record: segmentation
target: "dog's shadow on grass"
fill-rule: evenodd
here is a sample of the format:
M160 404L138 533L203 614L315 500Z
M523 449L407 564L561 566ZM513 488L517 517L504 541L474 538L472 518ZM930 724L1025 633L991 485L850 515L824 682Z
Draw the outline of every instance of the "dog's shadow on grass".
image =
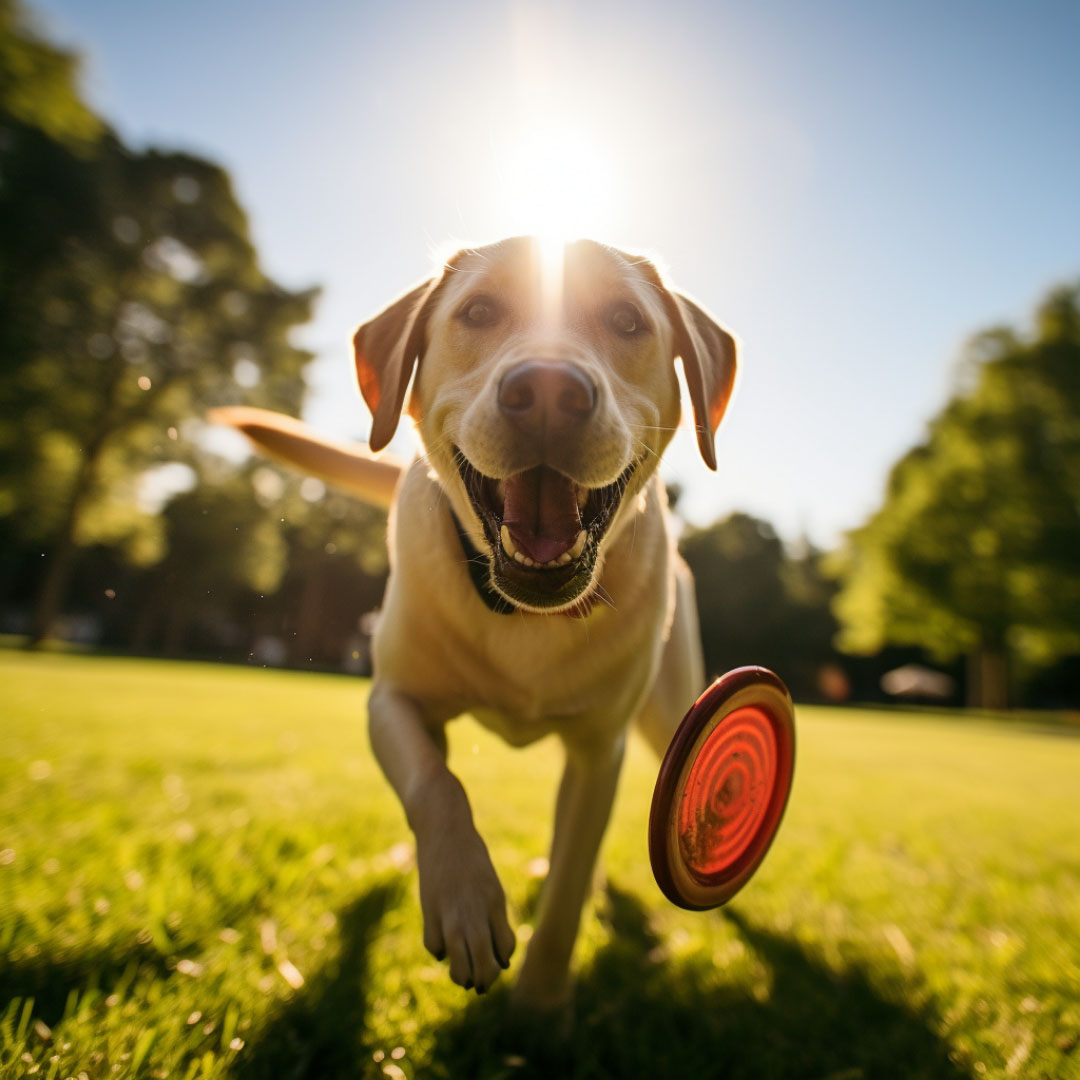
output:
M609 885L605 902L612 938L578 979L574 1028L562 1039L557 1018L511 1015L505 988L470 1004L436 1032L429 1059L415 1075L459 1080L529 1080L559 1076L574 1080L630 1077L744 1080L869 1080L892 1077L956 1080L967 1075L950 1062L944 1042L932 1032L932 1015L885 999L857 968L839 976L791 940L752 925L731 909L701 918L726 918L767 971L768 992L753 996L744 985L718 980L711 959L698 952L670 958L649 924L648 911L636 897ZM279 1080L283 1077L343 1078L371 1074L373 1045L369 1022L370 958L384 914L401 900L403 885L397 881L374 886L340 915L341 946L335 957L253 1035L229 1074L232 1080ZM108 985L102 974L149 962L138 953L107 958L85 956L70 964L41 963L1 973L0 990L38 994L40 1015L58 1019L66 991L87 981Z
M152 973L162 979L170 974L168 959L151 945L133 944L118 948L95 948L80 953L44 952L30 958L12 962L0 957L0 1002L5 1003L14 999L34 999L34 1016L51 1026L59 1022L69 1007L77 1000L92 997L99 1000L105 991L117 992L139 977ZM183 957L194 950L177 950L172 958Z
M307 982L302 991L271 1017L229 1074L233 1080L280 1080L284 1077L338 1078L363 1075L363 1064L373 1061L367 1017L370 975L368 957L384 914L402 900L403 885L396 882L375 886L339 915L342 945L333 960Z
M749 924L732 910L702 918L726 918L769 971L769 992L755 998L742 985L718 985L710 958L692 954L684 958L663 957L662 943L649 926L647 911L636 897L609 886L607 896L612 939L578 980L573 1031L564 1042L554 1036L553 1023L527 1023L510 1016L505 992L490 1001L474 1002L438 1033L432 1060L434 1075L494 1080L535 1078L680 1077L762 1080L869 1080L892 1077L956 1080L967 1075L950 1061L945 1044L932 1032L930 1015L884 999L860 971L837 975L790 940Z

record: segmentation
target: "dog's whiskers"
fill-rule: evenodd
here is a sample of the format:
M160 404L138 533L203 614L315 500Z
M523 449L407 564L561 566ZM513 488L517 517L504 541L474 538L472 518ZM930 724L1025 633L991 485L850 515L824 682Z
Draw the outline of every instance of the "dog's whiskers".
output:
M635 436L635 441L648 453L660 460L660 454L641 439L639 439Z
M599 599L610 607L613 611L618 610L613 600L600 583L598 581L594 587L594 593Z
M437 439L432 441L427 447L427 455L429 459L437 452L442 450L445 446L452 445L452 436L448 434L441 434ZM464 457L460 450L455 447L456 455L460 456L463 461Z

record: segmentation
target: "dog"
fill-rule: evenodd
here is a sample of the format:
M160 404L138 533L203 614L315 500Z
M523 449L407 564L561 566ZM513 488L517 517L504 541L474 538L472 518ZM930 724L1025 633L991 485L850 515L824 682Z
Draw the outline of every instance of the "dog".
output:
M551 256L536 239L515 238L457 253L441 269L359 327L353 339L359 388L372 416L370 451L379 452L392 439L405 404L418 429L424 452L405 468L317 436L296 421L258 409L219 409L213 418L236 426L267 453L389 508L390 574L373 641L369 724L372 747L415 835L424 943L458 985L484 993L508 965L516 944L499 878L473 822L465 790L447 765L446 723L465 712L518 748L554 733L565 749L549 862L535 926L511 997L530 1010L558 1010L570 997L572 952L609 816L631 721L660 755L705 682L692 579L674 544L658 464L681 418L676 359L681 357L701 457L715 471L714 435L735 389L738 345L733 335L699 305L667 285L653 263L590 240L573 241Z

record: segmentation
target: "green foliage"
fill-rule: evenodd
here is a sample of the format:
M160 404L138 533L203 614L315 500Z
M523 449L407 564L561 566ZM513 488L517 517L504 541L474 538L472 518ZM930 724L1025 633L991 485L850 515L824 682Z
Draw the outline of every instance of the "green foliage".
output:
M261 634L286 642L286 659L295 663L340 664L348 640L357 634L358 618L379 604L386 575L385 513L272 465L251 460L242 468L208 460L202 467L198 486L171 499L160 514L168 554L130 583L125 591L139 600L128 616L135 628L138 648L162 647L173 656L191 648L196 638L224 646L228 654L246 655Z
M0 340L3 372L22 361L34 329L34 311L23 311L26 284L33 281L49 261L58 257L69 238L77 237L96 212L87 159L95 153L105 127L81 101L75 83L77 60L45 42L31 30L21 6L11 0L0 0Z
M1037 312L1035 333L1027 340L1006 329L981 334L969 344L960 367L959 391L930 426L927 440L904 456L892 470L883 505L863 527L851 533L833 565L843 583L834 607L843 627L840 643L851 651L872 652L887 643L923 645L945 658L982 649L1008 651L1029 662L1044 663L1080 650L1080 290L1080 286L1055 291Z
M290 333L310 317L315 292L287 292L262 274L226 172L209 162L186 154L128 150L80 101L74 82L76 61L29 32L19 8L6 0L0 6L0 384L0 534L6 542L50 548L37 611L35 638L43 636L62 603L78 544L122 544L130 560L144 565L162 557L166 544L162 525L138 503L139 477L162 461L200 461L189 421L213 405L241 401L297 413L304 393L302 371L311 354L291 344Z
M800 697L815 695L817 669L829 659L835 626L829 611L831 588L819 571L820 554L808 547L799 557L790 556L768 523L737 512L703 529L689 529L680 540L680 550L694 574L707 671L715 675L737 666L756 664L773 668Z
M27 12L14 0L0 0L0 111L28 127L39 129L49 137L76 146L99 136L102 124L81 100L76 89L77 58L44 41L34 30Z
M23 334L0 380L0 448L8 465L0 476L0 505L10 513L32 510L23 520L33 536L48 539L80 478L80 466L93 459L95 475L87 479L85 514L91 514L113 477L136 475L154 462L192 456L174 436L185 431L184 420L213 404L241 400L296 412L303 394L302 370L311 355L289 343L290 330L309 317L312 294L289 294L261 275L226 175L219 168L186 155L151 153L133 156L111 138L104 138L90 161L72 161L96 196L95 215L57 256L16 287ZM51 500L35 481L47 470L58 497Z
M1080 871L1074 855L1080 812L1075 793L1080 741L962 718L800 708L797 779L784 824L760 872L730 906L716 913L685 913L665 902L651 879L644 837L657 762L633 740L606 845L606 885L586 911L578 958L577 1026L562 1046L549 1020L510 1021L502 987L480 999L459 990L423 948L412 848L403 814L370 753L364 723L365 681L341 677L0 650L0 694L5 704L5 753L0 763L0 1076L229 1078L312 1077L436 1077L785 1077L1063 1078L1075 1074L1079 1049ZM461 777L507 892L514 926L532 926L539 882L529 865L546 850L561 753L551 741L514 751L467 719L451 726L451 764Z

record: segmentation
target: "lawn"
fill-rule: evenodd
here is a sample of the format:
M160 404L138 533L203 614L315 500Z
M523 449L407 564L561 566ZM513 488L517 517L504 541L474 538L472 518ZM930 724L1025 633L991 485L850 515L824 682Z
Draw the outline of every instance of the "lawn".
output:
M479 999L456 988L423 949L411 842L401 812L373 761L364 731L366 682L340 676L0 650L0 1076L71 1077L484 1077L804 1077L855 1080L889 1077L1080 1077L1080 740L1066 733L958 717L801 707L795 789L777 841L757 877L725 910L703 914L682 912L664 901L648 870L646 823L656 764L643 744L633 744L606 848L606 878L587 914L579 948L575 1027L565 1041L512 1017L501 989ZM451 728L451 763L465 783L524 941L537 897L560 758L556 743L512 752L467 720Z

